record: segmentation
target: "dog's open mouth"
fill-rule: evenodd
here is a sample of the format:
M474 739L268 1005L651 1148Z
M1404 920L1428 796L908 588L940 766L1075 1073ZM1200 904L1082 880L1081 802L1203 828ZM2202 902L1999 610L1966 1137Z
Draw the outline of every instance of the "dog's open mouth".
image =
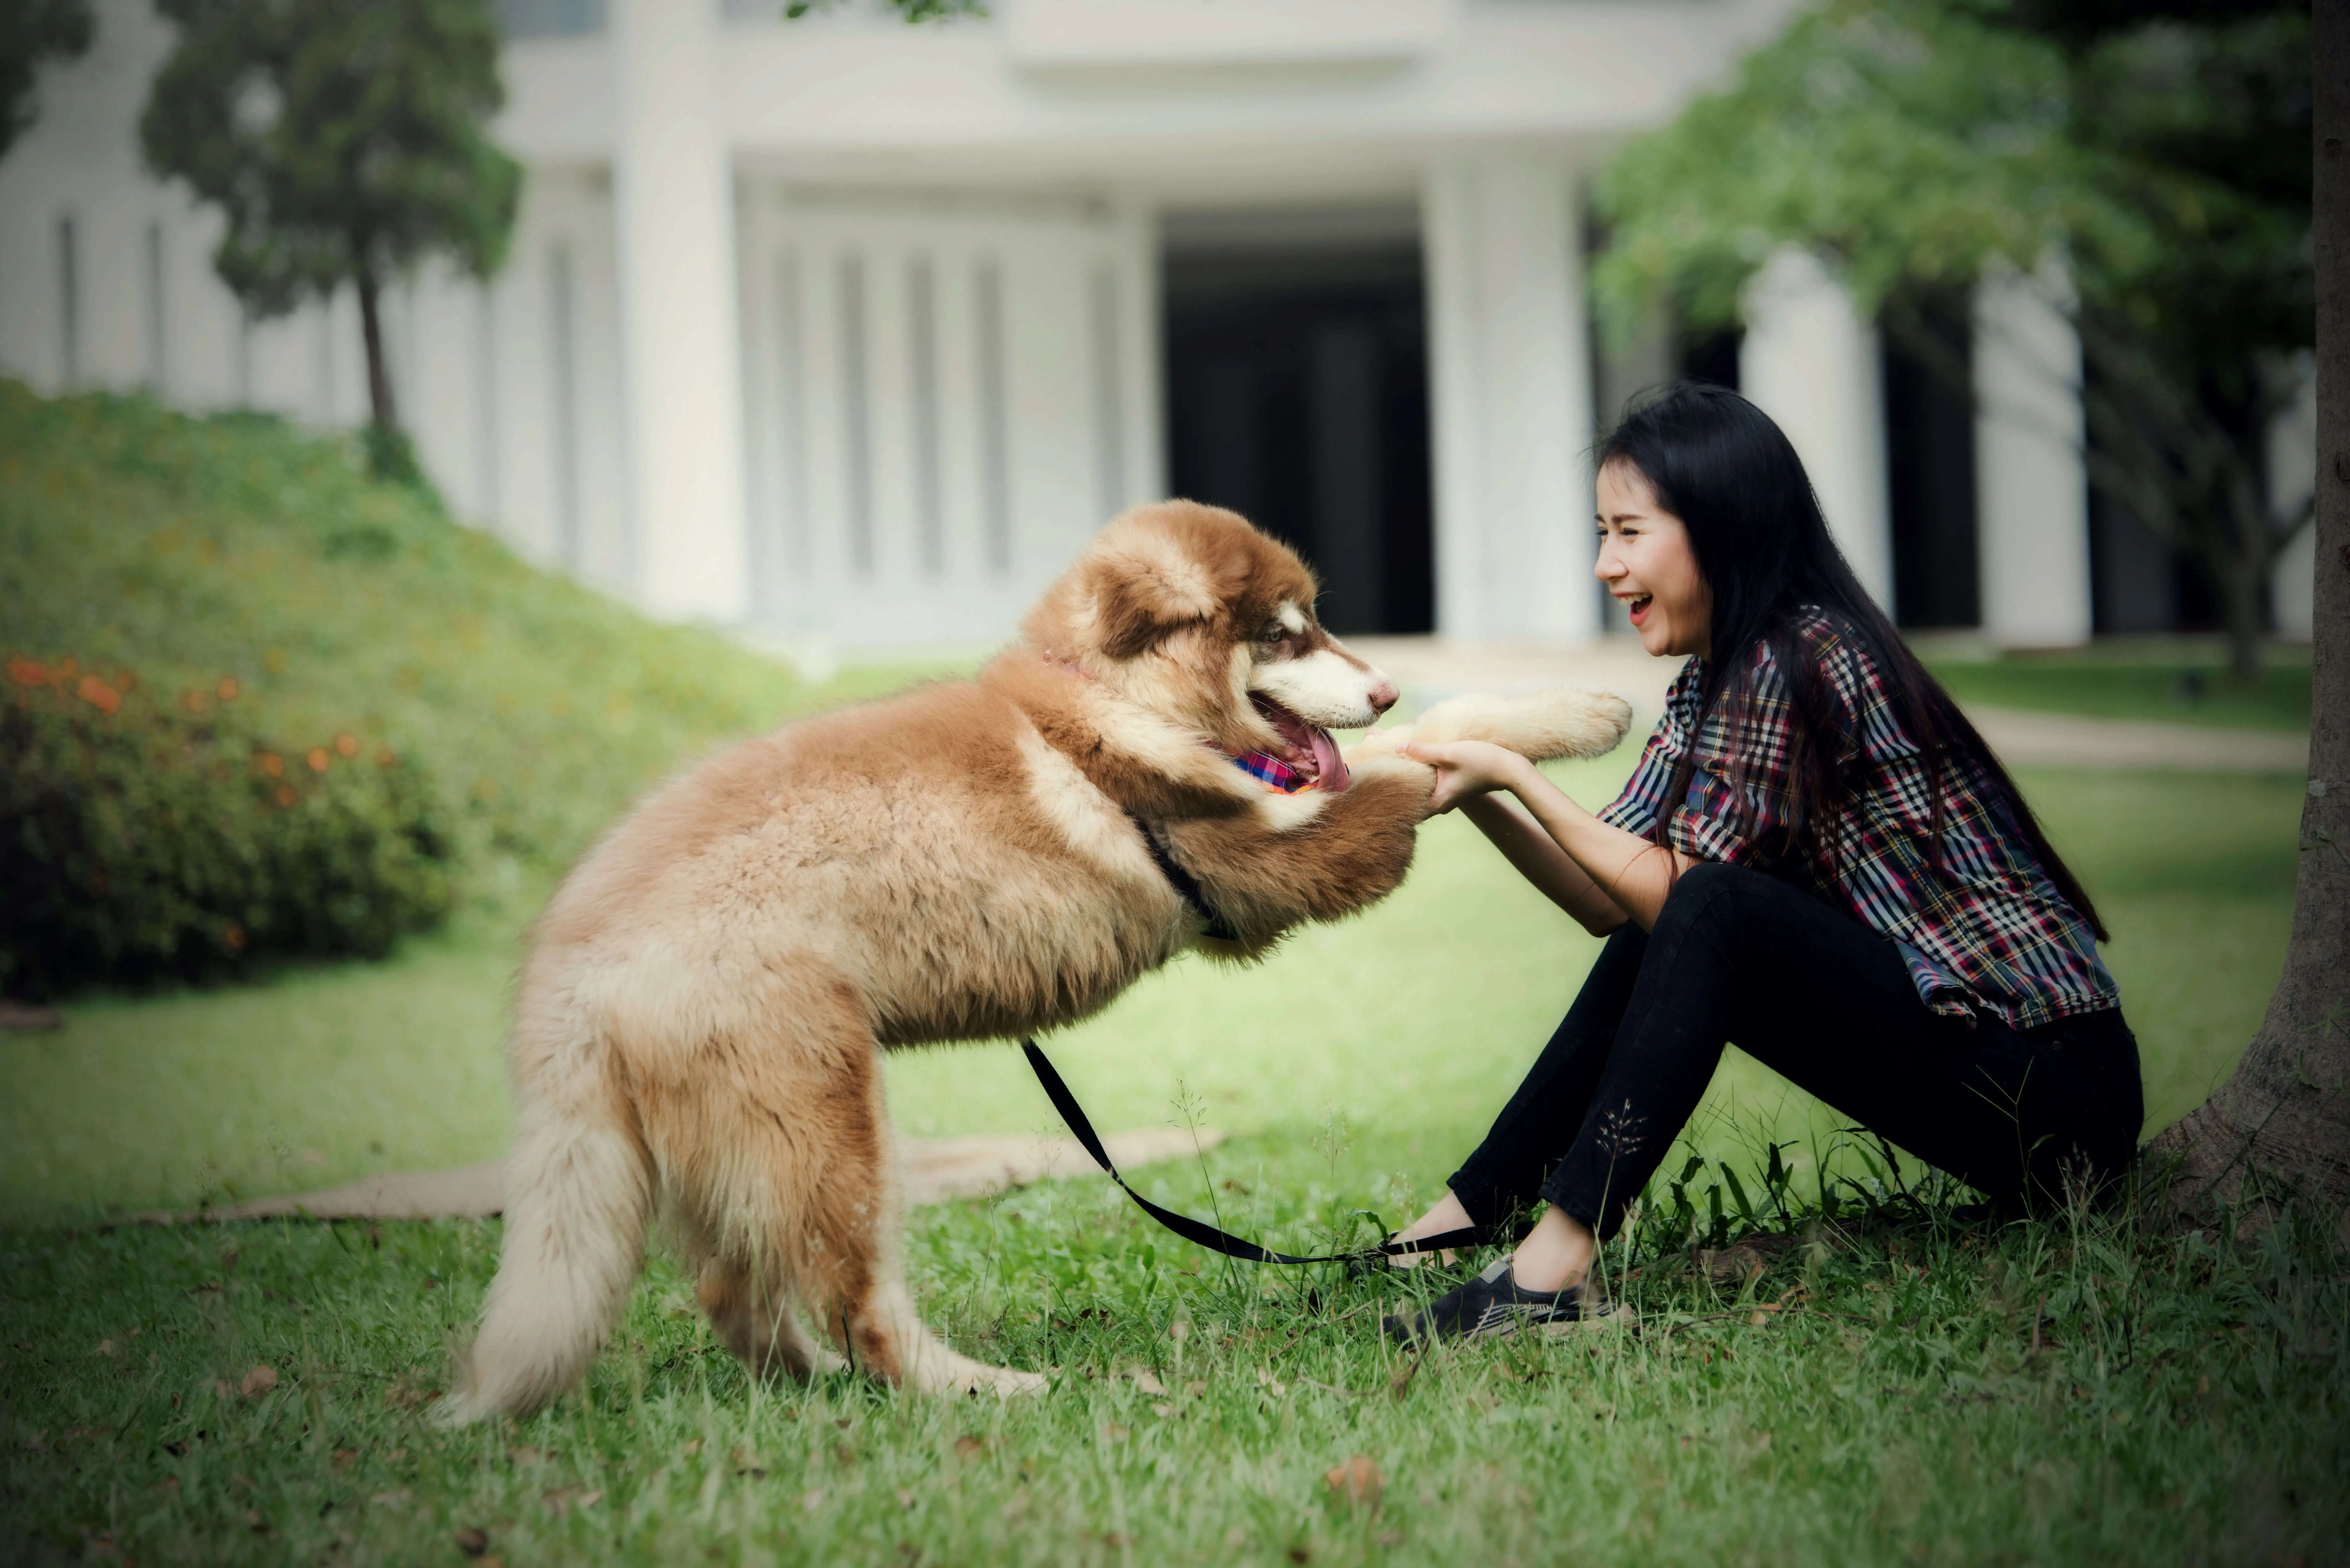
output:
M1334 793L1345 791L1351 780L1336 742L1326 729L1311 724L1263 693L1252 693L1252 702L1281 736L1281 745L1273 754L1301 779L1299 787L1314 786Z

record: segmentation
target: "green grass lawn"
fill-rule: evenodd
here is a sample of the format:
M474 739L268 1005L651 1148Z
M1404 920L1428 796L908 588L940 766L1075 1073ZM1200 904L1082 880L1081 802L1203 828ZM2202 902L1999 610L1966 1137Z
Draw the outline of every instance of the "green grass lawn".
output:
M2224 649L2214 639L2113 639L2085 649L2009 653L1991 659L1955 658L1929 639L1920 649L1937 676L1962 703L2084 714L2117 720L2306 732L2311 722L2312 669L2307 647L2274 646L2265 650L2265 664L2257 681L2240 682L2227 672Z
M0 1503L10 1554L36 1560L117 1551L141 1561L461 1562L457 1532L480 1529L502 1561L765 1562L2084 1562L2325 1560L2343 1537L2350 1275L2330 1231L2246 1248L2061 1219L1991 1232L1848 1215L1752 1282L1716 1286L1674 1249L1619 1249L1642 1329L1438 1356L1405 1376L1374 1324L1403 1282L1228 1268L1165 1236L1090 1177L919 1213L911 1250L924 1307L958 1345L1014 1365L1062 1368L1050 1396L1014 1406L902 1398L843 1377L807 1389L753 1387L709 1341L682 1278L657 1262L586 1395L524 1425L446 1437L420 1417L493 1270L496 1226L471 1222L95 1231L26 1226L496 1154L509 1116L494 1044L514 928L484 919L408 945L391 963L292 973L262 989L78 1004L62 1033L0 1038L0 1193L17 1227L0 1233ZM1308 932L1254 971L1179 962L1053 1048L1103 1126L1165 1122L1185 1103L1236 1137L1201 1160L1142 1173L1155 1197L1287 1241L1312 1241L1362 1207L1396 1218L1433 1193L1568 1000L1596 950L1451 819L1430 825L1407 888L1362 919ZM2024 782L2116 930L2108 952L2145 1050L2154 1119L2180 1113L2230 1065L2274 982L2290 910L2295 780L2040 771ZM902 1055L889 1069L898 1120L913 1133L1044 1128L1052 1116L1013 1052L987 1047ZM1692 1133L1708 1153L1742 1162L1764 1138L1831 1133L1835 1119L1733 1053ZM1361 1453L1383 1478L1377 1508L1333 1494L1322 1472ZM1622 759L1567 773L1586 800L1611 788Z

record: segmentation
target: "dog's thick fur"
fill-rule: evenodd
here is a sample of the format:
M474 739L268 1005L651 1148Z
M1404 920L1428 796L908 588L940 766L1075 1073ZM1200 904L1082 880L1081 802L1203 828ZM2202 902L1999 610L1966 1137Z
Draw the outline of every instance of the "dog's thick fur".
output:
M1025 635L979 676L798 723L721 753L643 802L570 874L536 926L508 1044L520 1126L508 1167L504 1251L478 1335L440 1413L452 1422L534 1410L578 1379L624 1305L657 1205L676 1231L718 1335L754 1369L802 1376L838 1362L806 1324L871 1374L927 1390L1034 1388L1038 1376L975 1363L950 1350L919 1321L899 1265L900 1217L878 1051L889 1045L1022 1034L1082 1019L1202 935L1202 923L1155 863L1138 823L1150 823L1239 937L1224 951L1261 953L1297 923L1359 911L1404 877L1432 779L1428 767L1395 754L1392 731L1361 752L1349 787L1280 795L1234 766L1227 756L1284 743L1252 697L1275 701L1312 726L1363 727L1395 700L1393 687L1313 622L1314 579L1293 554L1228 512L1172 502L1128 513L1104 530L1027 618ZM1621 739L1630 711L1617 698L1562 693L1430 715L1430 737L1483 736L1541 756L1602 753Z

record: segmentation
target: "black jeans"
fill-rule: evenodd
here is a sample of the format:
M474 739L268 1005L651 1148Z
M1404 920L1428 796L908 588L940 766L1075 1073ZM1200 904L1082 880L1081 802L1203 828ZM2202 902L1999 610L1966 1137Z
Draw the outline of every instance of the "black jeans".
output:
M1707 863L1682 874L1649 934L1627 924L1612 935L1569 1012L1484 1139L1449 1183L1474 1220L1489 1225L1538 1196L1607 1237L1670 1148L1708 1085L1729 1041L1839 1111L2013 1210L2061 1199L2067 1173L2103 1182L2125 1169L2134 1155L2144 1107L2136 1042L2116 1008L2018 1031L1987 1016L1975 1025L1926 1008L1895 945L1814 896L1753 870Z

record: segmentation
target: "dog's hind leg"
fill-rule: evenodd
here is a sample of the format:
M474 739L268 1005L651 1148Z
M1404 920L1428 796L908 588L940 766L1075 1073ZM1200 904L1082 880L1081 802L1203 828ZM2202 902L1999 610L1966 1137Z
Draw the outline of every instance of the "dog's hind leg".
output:
M1041 1375L991 1366L953 1352L920 1321L903 1273L901 1205L894 1145L882 1104L878 1060L873 1063L860 1106L838 1105L823 1124L832 1141L820 1162L827 1179L811 1199L813 1241L804 1278L807 1299L854 1367L925 1393L994 1392L1000 1395L1040 1391L1047 1382Z
M712 1041L696 1056L695 1066L655 1096L664 1108L648 1116L650 1138L683 1158L665 1162L702 1265L700 1293L718 1334L751 1367L802 1374L827 1366L830 1358L801 1332L793 1297L857 1369L927 1392L988 1387L1005 1392L1042 1386L1043 1379L972 1362L949 1350L920 1323L904 1281L900 1258L902 1209L878 1050L859 997L846 982L804 971L784 976L749 1015L760 1021L750 1034Z
M696 1293L721 1342L757 1376L786 1376L801 1383L815 1376L841 1369L844 1359L812 1337L801 1319L787 1283L743 1262L723 1262L713 1259L702 1268Z

